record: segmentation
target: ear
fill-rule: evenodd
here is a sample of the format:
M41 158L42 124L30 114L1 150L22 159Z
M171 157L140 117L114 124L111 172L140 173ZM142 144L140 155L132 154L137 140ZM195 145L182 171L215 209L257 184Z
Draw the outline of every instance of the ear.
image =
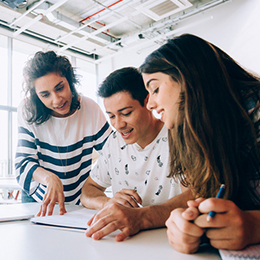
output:
M148 93L144 101L144 106L147 107L148 99L149 101L149 95Z

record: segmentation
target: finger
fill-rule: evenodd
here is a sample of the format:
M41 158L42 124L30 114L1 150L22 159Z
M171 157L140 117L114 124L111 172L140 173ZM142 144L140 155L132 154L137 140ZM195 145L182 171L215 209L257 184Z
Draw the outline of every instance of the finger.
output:
M200 215L198 218L196 218L193 223L202 228L223 228L228 225L229 222L230 224L230 216L227 215L229 214L222 213L218 213L212 218L210 222L208 221L207 216L208 218L208 213Z
M120 234L116 235L115 240L118 242L124 241L126 238L130 236L130 229L128 228L124 228Z
M187 205L190 207L199 207L200 203L206 199L203 198L198 198L194 200L191 200L187 201Z
M187 208L183 213L182 211L182 217L187 220L191 221L196 219L199 215L200 213L197 208L193 207L191 207Z
M119 204L114 203L112 204L108 206L107 206L100 211L92 217L92 221L91 225L94 225L98 220L111 214L112 210L113 211L119 210L118 209Z
M42 210L42 206L41 204L40 209L36 216L38 217L41 216Z
M93 220L96 214L95 214L87 221L87 225L90 226L91 226Z
M60 210L59 214L62 215L66 213L67 212L65 208L65 204L64 201L63 202L59 202L59 206Z
M209 213L210 211L219 212L217 213L222 213L226 212L232 208L233 206L233 202L224 199L214 198L209 198L200 203L199 207L199 211L202 213Z
M55 204L55 202L51 202L49 205L48 210L48 216L52 215L53 213L54 208Z
M204 231L203 229L194 224L187 220L182 217L182 213L186 210L184 209L177 209L173 211L172 212L170 216L166 222L166 226L169 228L174 224L182 233L187 234L191 236L194 236L199 237L203 235Z
M129 201L128 201L131 207L136 208L138 208L142 206L141 203L138 202L135 198L136 197L130 196L129 199Z
M99 240L105 236L119 229L119 224L116 220L116 219L111 218L111 216L107 216L109 217L103 218L101 219L97 222L87 230L86 235L90 237L91 235L94 240Z
M137 202L141 204L142 204L142 199L136 191L131 189L122 189L121 191L126 194L130 196L132 198Z
M47 203L46 201L42 203L41 208L41 212L42 210L41 216L45 216L47 211L48 201Z
M135 207L135 208L139 207L137 203L134 198L128 195L125 194L120 197L116 196L119 197L115 199L117 200L114 200L114 203L118 203L126 207L132 207L130 208Z
M192 253L196 252L199 246L201 240L200 237L191 236L183 233L183 231L182 233L174 223L170 230L168 227L167 233L168 239L171 246L177 250L184 253Z

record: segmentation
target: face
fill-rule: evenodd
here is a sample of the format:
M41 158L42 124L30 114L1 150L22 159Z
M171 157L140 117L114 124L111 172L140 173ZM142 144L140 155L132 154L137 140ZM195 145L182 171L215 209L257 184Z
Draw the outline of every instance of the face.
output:
M146 109L146 104L142 107L138 100L134 100L129 92L122 91L117 93L116 93L109 97L104 99L104 104L106 111L110 118L110 121L112 125L121 135L124 140L127 144L132 144L137 142L141 147L145 147L147 144L147 138L149 130L150 123L149 119L149 115L152 113Z
M53 111L52 115L58 117L65 117L70 114L70 110L72 99L72 95L69 84L66 78L61 76L56 73L50 73L37 79L36 79L34 83L35 89L37 95L41 101L45 106Z
M147 108L151 110L156 109L157 113L161 115L161 121L165 122L166 127L170 129L174 127L178 112L178 106L179 108L178 102L181 89L180 84L176 82L168 75L164 73L158 72L156 73L148 74L144 73L142 74L145 85L149 93L149 99L147 104Z

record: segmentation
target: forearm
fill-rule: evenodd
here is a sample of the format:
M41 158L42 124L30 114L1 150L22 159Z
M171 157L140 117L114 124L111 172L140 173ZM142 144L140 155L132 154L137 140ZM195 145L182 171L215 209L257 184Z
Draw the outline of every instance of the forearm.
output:
M81 202L85 207L90 209L101 210L110 199L110 198L107 197L104 192L105 189L98 189L97 187L90 184L83 186L81 196L80 198Z
M170 199L163 203L162 204L149 206L143 208L137 209L140 210L142 222L141 227L141 229L147 229L160 227L164 227L165 225L166 220L169 218L171 211L177 208L186 208L187 206L187 201L193 199L194 199L190 190L188 190L183 193Z

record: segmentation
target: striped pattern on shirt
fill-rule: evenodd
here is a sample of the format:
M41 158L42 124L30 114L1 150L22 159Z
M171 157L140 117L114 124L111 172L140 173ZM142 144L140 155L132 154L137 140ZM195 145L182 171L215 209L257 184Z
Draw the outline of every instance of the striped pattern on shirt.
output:
M47 187L32 180L34 172L39 166L57 175L62 181L64 190L65 202L69 202L75 204L79 204L81 189L91 169L92 157L93 149L100 151L112 130L99 106L92 100L85 97L81 97L81 108L68 117L64 118L51 117L49 120L38 126L34 125L28 125L23 116L23 107L21 104L18 109L18 143L15 162L16 174L17 181L27 194L31 195L37 201L41 203Z

